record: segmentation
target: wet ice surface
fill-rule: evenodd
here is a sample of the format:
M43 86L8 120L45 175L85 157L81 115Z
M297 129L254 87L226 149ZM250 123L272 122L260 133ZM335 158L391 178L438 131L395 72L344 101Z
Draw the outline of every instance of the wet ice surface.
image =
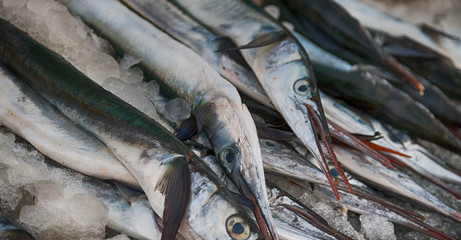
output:
M174 98L176 99L171 99L164 107L165 111L164 112L165 116L169 121L174 122L179 122L188 118L191 116L191 108L189 104L186 100L179 98Z
M0 159L2 186L0 190L0 209L19 221L38 239L102 239L105 235L105 227L108 217L108 209L100 200L84 192L81 186L81 179L72 172L65 169L50 169L45 165L43 156L26 143L16 143L14 134L7 132L4 128L0 128Z

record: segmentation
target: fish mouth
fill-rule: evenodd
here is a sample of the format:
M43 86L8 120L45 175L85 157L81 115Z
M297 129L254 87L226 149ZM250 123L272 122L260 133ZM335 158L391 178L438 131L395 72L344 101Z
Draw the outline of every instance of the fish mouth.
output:
M321 119L323 119L314 109L311 105L305 104L307 110L311 125L315 138L317 148L312 148L310 149L317 161L321 169L325 174L330 185L337 199L340 200L340 196L337 187L337 183L334 179L332 175L332 170L336 170L341 177L350 192L353 193L353 190L346 177L341 167L331 146L330 134L327 126L322 123ZM335 169L330 169L329 162L333 163Z
M275 230L271 216L271 211L267 208L262 208L260 202L249 186L249 185L245 179L245 177L240 177L240 188L244 196L250 200L253 205L251 207L257 223L262 235L264 236L264 239L273 240L277 240L279 239L278 235Z

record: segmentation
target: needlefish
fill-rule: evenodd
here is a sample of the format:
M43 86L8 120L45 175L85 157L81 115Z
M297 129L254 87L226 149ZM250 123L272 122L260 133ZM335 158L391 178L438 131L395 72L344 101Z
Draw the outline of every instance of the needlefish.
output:
M57 54L51 51L5 20L0 19L0 51L1 61L23 76L23 79L61 112L75 123L95 136L109 148L135 178L145 192L154 211L162 214L163 224L162 239L174 239L178 229L182 236L192 239L259 239L260 235L255 224L243 211L239 205L220 184L220 182L191 150L159 124L117 97L108 92L88 78Z
M203 57L214 69L246 95L250 95L259 102L263 103L267 106L271 106L270 101L265 94L256 77L245 61L239 53L235 51L226 52L216 51L216 49L226 47L236 47L229 38L217 35L195 21L189 16L167 0L123 0L122 2L133 10L138 14L182 43L186 45Z
M334 192L339 197L332 174L339 174L345 183L349 186L349 190L353 193L330 145L331 137L325 117L318 92L317 84L313 75L307 53L287 30L251 3L237 0L222 2L206 0L176 0L172 1L199 22L209 28L217 34L231 38L238 47L227 49L217 49L223 51L232 51L239 50L244 58L252 69L275 108L279 111L295 134L316 158L322 170L327 177ZM335 164L330 171L329 162Z
M245 105L241 103L240 97L234 86L221 77L201 56L169 36L145 20L138 16L118 1L110 0L98 1L80 0L64 1L71 13L79 16L87 23L109 40L118 50L131 55L141 60L140 65L146 73L155 77L163 87L172 95L183 98L188 101L192 109L193 118L189 119L178 131L177 136L181 139L186 139L203 130L209 139L215 153L219 157L222 166L227 172L243 196L251 200L254 204L254 213L259 226L266 238L278 239L269 210L262 163L256 131L252 118Z

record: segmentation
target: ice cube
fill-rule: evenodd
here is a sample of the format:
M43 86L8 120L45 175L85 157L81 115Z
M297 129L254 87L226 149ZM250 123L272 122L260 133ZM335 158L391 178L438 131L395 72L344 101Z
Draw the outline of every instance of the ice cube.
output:
M185 100L181 98L177 98L170 100L165 106L165 117L169 120L173 122L178 122L188 118L191 116L191 108L188 102Z
M123 234L121 234L116 236L115 236L111 238L107 238L106 240L130 240L130 239L127 235Z
M121 78L125 83L130 84L134 84L142 82L143 78L143 72L140 68L136 67L133 67L126 70L122 70L121 73Z
M123 70L126 70L130 68L140 62L140 60L136 58L131 55L127 54L124 54L123 58L120 61L120 65Z
M111 78L107 78L102 84L102 87L111 92L117 95L118 94L124 89L126 85L124 82L119 79L114 77L109 77Z
M102 84L106 79L110 77L114 77L118 78L120 77L119 72L119 68L118 64L113 57L105 53L100 52L98 53L93 53L91 57L92 62L87 64L86 69L86 73L88 77L100 84Z

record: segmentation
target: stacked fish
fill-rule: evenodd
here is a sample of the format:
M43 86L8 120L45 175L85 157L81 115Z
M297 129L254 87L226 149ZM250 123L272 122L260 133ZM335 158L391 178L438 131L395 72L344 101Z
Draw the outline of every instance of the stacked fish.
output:
M387 16L357 0L265 0L261 1L229 0L224 1L204 0L37 0L11 1L3 0L0 14L0 116L2 147L0 151L1 209L24 225L4 216L0 237L27 239L67 239L104 237L104 226L137 239L361 239L396 239L389 221L438 239L454 239L460 236L461 208L456 200L446 204L418 183L429 180L452 199L461 197L460 153L461 149L461 109L454 101L461 101L461 60L440 41L433 40L427 32L461 47L457 39L435 29L424 29ZM74 217L72 221L91 219L102 224L93 236L87 228L78 228L69 236L44 226L68 212L49 208L83 203L101 214L96 217ZM391 231L373 234L364 223L359 231L347 222L348 211L361 214L360 221L367 222L366 216L378 216L377 229L389 223ZM401 203L408 200L440 215L451 230L435 228L422 212ZM343 215L329 218L304 199L309 194L331 209L341 207ZM56 164L36 156L27 144L15 139L8 131L15 133ZM345 218L345 229L332 222L333 218ZM381 26L405 26L401 33ZM23 191L36 198L27 200ZM297 188L303 194L293 194Z

